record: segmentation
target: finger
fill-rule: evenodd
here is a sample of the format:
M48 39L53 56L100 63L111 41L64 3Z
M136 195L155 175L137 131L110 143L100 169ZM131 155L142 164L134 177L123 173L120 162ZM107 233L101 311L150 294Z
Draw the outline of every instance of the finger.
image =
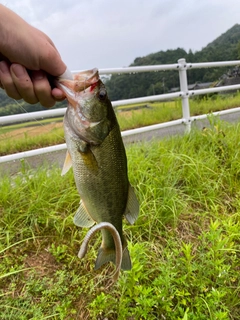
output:
M40 103L45 107L49 108L54 106L56 101L52 95L52 90L49 82L45 72L44 72L40 70L38 71L33 71L32 74L33 87L34 87L35 94L37 97Z
M0 52L0 60L5 60L7 58L2 54Z
M8 96L16 100L18 100L22 99L22 98L17 89L14 83L11 75L10 70L9 64L5 61L0 61L0 80L1 86L6 92Z
M53 96L55 100L60 101L64 100L66 96L65 95L62 90L61 90L57 88L53 88L52 91L52 96Z
M21 97L27 102L31 104L34 104L38 102L37 96L35 94L32 81L26 69L26 68L21 65L17 64L11 64L10 69L11 75L16 88Z

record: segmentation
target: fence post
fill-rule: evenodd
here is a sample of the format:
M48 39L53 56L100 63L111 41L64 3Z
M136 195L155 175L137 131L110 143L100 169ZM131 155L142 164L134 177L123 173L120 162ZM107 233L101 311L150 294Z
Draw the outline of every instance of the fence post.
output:
M179 75L180 85L180 89L183 93L182 98L182 112L183 118L185 122L186 128L185 132L188 133L191 131L191 120L190 116L189 99L188 88L187 73L186 60L183 58L178 60L179 65Z

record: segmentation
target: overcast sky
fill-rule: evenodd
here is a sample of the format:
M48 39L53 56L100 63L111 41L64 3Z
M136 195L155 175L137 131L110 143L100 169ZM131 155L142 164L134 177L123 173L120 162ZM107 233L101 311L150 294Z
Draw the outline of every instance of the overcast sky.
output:
M54 42L65 62L71 70L89 69L94 67L101 68L121 67L130 65L136 57L140 57L163 50L181 48L186 50L199 51L209 43L232 27L235 23L240 23L240 0L235 0L5 0L0 2L17 13L31 24L45 32Z

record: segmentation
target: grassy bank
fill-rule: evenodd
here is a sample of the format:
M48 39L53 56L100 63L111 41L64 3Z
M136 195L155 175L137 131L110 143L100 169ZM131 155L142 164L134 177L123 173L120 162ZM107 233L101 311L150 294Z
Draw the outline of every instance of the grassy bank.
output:
M79 204L79 197L76 190L71 172L61 178L59 169L48 170L43 168L30 173L23 167L22 172L15 178L6 177L0 181L0 290L0 318L4 320L85 319L132 320L145 319L188 320L203 320L207 319L236 320L240 318L240 199L240 172L239 161L240 139L240 125L232 125L221 123L213 123L212 128L194 132L187 136L171 138L146 144L133 145L127 148L130 180L134 186L141 205L140 216L134 225L130 226L124 220L124 232L127 236L133 267L131 271L121 273L119 281L111 287L109 276L113 269L109 264L99 271L93 271L94 263L101 240L100 233L92 242L87 256L80 261L76 256L87 230L73 226L72 217Z
M174 120L182 118L182 107L181 98L173 101L167 102L161 102L151 103L147 105L151 108L120 113L118 113L118 119L120 126L123 130L135 128ZM213 112L238 107L240 106L240 95L239 93L235 95L215 95L211 97L201 96L189 100L190 104L190 115L193 116L210 113Z
M51 145L54 144L63 143L63 129L58 127L56 130L49 126L52 122L59 122L59 117L58 119L54 119L39 121L23 124L14 125L0 128L0 156L3 155ZM129 129L175 120L181 118L182 114L181 107L181 100L167 102L149 103L148 108L144 108L137 110L126 111L134 106L134 105L119 108L121 112L117 112L118 120L122 131ZM223 96L217 95L209 98L205 97L199 97L195 99L190 99L191 116L198 115L240 106L240 94L228 95ZM39 128L38 133L33 132L36 125Z

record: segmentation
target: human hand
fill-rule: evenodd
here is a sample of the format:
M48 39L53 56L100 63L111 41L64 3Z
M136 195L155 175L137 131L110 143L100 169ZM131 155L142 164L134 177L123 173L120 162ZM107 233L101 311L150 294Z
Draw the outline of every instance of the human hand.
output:
M59 76L65 71L66 67L52 41L41 31L31 26L13 12L0 4L0 84L5 90L8 95L13 98L18 100L23 98L27 102L33 104L39 102L46 107L50 107L54 105L57 100L62 100L64 96L63 92L56 88L52 89L48 79L48 75L55 76Z
M30 104L35 104L39 102L45 107L51 107L55 105L56 101L60 101L64 99L65 96L61 90L57 88L52 89L50 84L46 73L42 70L28 72L26 68L19 64L11 64L5 61L0 61L0 85L6 92L8 96L16 100L23 99Z

